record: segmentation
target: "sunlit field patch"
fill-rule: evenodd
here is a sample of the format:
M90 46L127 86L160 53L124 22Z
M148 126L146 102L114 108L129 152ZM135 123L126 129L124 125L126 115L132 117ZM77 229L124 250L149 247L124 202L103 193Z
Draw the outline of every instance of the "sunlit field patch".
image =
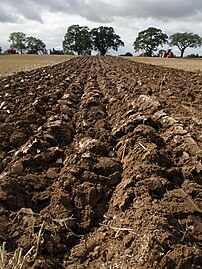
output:
M202 71L202 59L198 59L176 58L167 58L149 57L127 57L128 59L133 60L137 62L145 63L149 64L158 65L174 68L181 69L188 71Z
M75 56L65 55L28 55L24 54L26 55L0 55L0 76L3 76L15 73L21 71L26 71L34 69L40 67L48 65L56 64L62 62L63 62Z

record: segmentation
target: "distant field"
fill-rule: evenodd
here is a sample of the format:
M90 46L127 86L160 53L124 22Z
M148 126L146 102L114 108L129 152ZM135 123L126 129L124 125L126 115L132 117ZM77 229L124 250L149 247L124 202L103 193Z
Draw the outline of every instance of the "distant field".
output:
M21 71L25 71L29 70L48 65L56 64L70 59L76 56L62 55L0 55L0 76L4 76L15 73ZM154 57L123 57L137 62L147 63L145 64L161 65L167 67L177 68L189 71L202 71L202 59L183 59L175 58L171 59L165 58L165 59Z
M0 76L5 76L16 72L29 70L48 65L55 64L65 61L75 56L63 55L0 55Z
M183 59L177 58L167 58L149 57L126 57L129 59L138 62L146 63L147 64L160 65L173 68L182 69L188 71L202 71L202 59L189 59L181 58Z

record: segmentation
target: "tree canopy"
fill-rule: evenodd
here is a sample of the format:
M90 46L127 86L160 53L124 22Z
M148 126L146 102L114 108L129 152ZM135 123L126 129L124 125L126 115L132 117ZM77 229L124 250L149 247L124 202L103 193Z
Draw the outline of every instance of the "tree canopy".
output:
M11 47L15 49L22 54L26 48L26 34L25 34L22 32L14 32L10 34L9 39L8 41L11 42Z
M149 27L149 28L145 30L138 33L138 36L135 41L133 45L134 45L134 50L137 51L142 50L150 56L152 56L153 52L157 50L159 46L162 46L167 43L168 36L162 32L162 30L153 27Z
M91 30L86 26L73 25L68 28L63 41L63 49L64 53L75 53L79 55L91 55L92 50L98 51L100 55L104 55L111 49L115 50L117 51L120 46L124 46L124 42L121 40L120 36L115 33L113 27L109 27L101 26L97 28L94 28ZM183 33L176 33L170 36L168 41L168 36L159 29L154 27L150 27L143 31L139 32L137 37L133 44L135 52L142 51L144 55L149 56L154 55L154 52L158 50L158 47L168 43L171 46L177 46L181 53L181 57L183 57L184 53L187 48L196 48L202 46L202 39L199 35L192 33L185 32ZM12 32L9 36L8 42L11 42L10 48L20 53L27 53L31 54L46 53L46 46L43 41L35 37L31 36L27 37L25 33L21 32Z
M111 27L106 27L102 26L98 28L93 28L90 33L91 33L93 48L94 50L99 51L99 52L101 55L105 55L109 49L112 49L117 51L120 46L124 46L124 43L116 33L115 35L114 29Z
M173 46L177 46L181 53L181 57L183 57L185 51L188 47L192 48L196 48L201 46L202 44L202 39L199 35L191 33L185 32L183 33L176 33L172 35L169 37L170 41L170 45Z
M63 49L65 53L68 53L75 52L79 55L86 55L84 54L90 55L92 49L99 52L101 55L105 55L109 49L119 50L118 49L119 46L124 46L124 44L121 40L119 36L115 34L114 29L111 27L104 27L102 26L98 28L94 28L90 32L88 27L85 26L73 25L67 29L67 32L64 37L63 45Z
M68 53L75 52L79 55L91 54L92 46L91 38L89 30L90 29L86 26L72 25L67 30L67 32L64 37L63 45L63 49L65 53Z
M46 45L43 42L43 41L37 38L31 36L27 37L26 38L26 34L22 32L14 32L10 34L9 39L8 41L12 43L11 44L10 47L21 53L26 52L30 54L37 54L40 52L45 52Z
M37 38L30 36L26 38L26 45L27 53L30 54L38 54L39 52L44 53L45 51L46 46L43 42L43 41Z

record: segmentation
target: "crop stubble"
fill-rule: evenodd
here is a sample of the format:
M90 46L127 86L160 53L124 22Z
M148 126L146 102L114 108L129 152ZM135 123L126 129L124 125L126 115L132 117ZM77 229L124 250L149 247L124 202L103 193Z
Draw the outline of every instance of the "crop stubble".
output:
M37 248L37 254L27 267L40 268L135 268L201 268L202 263L201 238L202 227L201 202L202 168L201 98L202 72L190 72L147 65L113 57L79 57L63 63L7 77L1 79L0 88L1 125L0 134L1 145L0 188L0 243L6 242L7 251L12 252L18 247L22 247L25 253L32 247ZM36 236L44 225L40 240L36 241Z
M66 59L70 59L75 56L65 55L26 55L28 54L21 55L15 54L17 55L0 55L0 76L3 76L10 75L17 72L22 71L26 71L53 64L56 64L68 60Z
M134 60L132 61L149 64L162 66L171 68L175 68L184 70L189 71L202 71L202 60L201 58L197 59L179 58L169 58L151 57L127 57L127 59Z

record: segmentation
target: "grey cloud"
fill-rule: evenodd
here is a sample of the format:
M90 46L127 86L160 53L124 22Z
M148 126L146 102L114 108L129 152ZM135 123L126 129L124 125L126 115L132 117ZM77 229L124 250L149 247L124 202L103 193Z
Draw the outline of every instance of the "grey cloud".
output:
M20 4L17 8L17 12L22 16L27 19L30 20L38 21L42 23L43 22L42 17L39 11L41 10L39 9L38 8L31 5L28 6Z
M154 1L149 0L143 1L142 0L134 1L129 0L125 2L127 3L126 12L128 15L132 16L134 11L135 16L142 18L147 18L149 17L154 19L163 20L169 20L181 18L184 18L196 15L200 12L202 12L202 1L200 0L181 0L175 1L177 0L172 0L168 1L166 0L158 1L160 0Z
M107 6L103 5L104 0L98 0L100 8L100 13L104 13L106 16L109 15L115 17L123 17L140 18L145 19L150 18L162 21L166 21L174 19L179 19L186 18L194 16L195 17L202 13L202 1L200 0L169 0L124 0L124 2L120 0L114 1L108 1Z
M12 0L8 0L2 3L1 4L1 10L5 11L4 12L4 16L3 17L0 11L0 22L3 22L4 17L8 18L7 19L6 22L14 22L16 23L21 22L21 18L24 17L25 19L38 21L41 22L42 22L42 18L41 16L39 7L34 4L31 3L31 1L22 0L17 2L18 1Z
M16 21L18 18L18 17L12 9L10 9L10 6L5 4L1 4L0 13L0 22L6 23L7 22L11 23Z
M8 12L5 12L5 11L1 9L0 12L0 22L5 23L12 23L16 21L17 20L17 16Z
M0 21L17 21L20 16L30 20L34 20L42 22L42 14L44 11L57 12L62 12L74 15L78 15L87 19L90 21L106 23L111 22L117 17L146 18L152 18L161 21L166 21L174 19L179 19L192 17L197 18L201 18L199 16L202 12L202 0L170 0L169 2L166 0L99 0L48 0L4 0L1 4ZM12 14L18 14L15 16Z
M45 10L47 10L53 12L69 12L69 3L73 2L75 1L67 0L56 0L30 0L26 1L26 0L24 1L29 2L33 5L37 5L36 6Z

